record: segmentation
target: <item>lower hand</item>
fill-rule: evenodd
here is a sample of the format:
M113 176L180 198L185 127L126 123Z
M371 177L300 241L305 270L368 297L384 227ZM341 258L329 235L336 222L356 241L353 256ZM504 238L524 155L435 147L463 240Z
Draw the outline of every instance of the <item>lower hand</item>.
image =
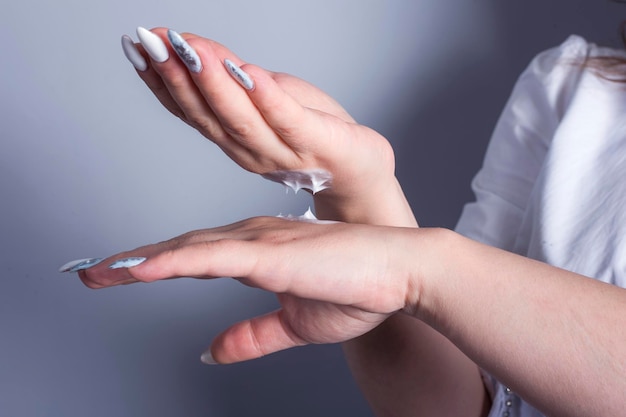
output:
M192 232L170 240L117 255L96 266L80 272L80 278L90 288L99 288L135 282L146 282L179 277L192 277L204 279L226 276L233 277L247 285L276 293L282 307L277 311L235 324L215 339L211 349L212 356L217 362L228 363L251 359L286 348L312 343L333 343L346 341L366 333L406 306L409 273L401 267L407 265L407 229L377 227L339 223L317 224L273 218L255 218L227 226ZM112 260L130 257L147 257L146 261L132 268L110 269L106 267Z

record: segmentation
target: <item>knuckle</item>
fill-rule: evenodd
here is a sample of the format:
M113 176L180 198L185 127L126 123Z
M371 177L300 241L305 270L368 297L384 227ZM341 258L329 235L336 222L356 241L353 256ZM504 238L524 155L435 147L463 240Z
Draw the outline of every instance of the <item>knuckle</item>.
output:
M191 113L193 114L185 114L182 119L189 125L200 133L207 138L213 141L218 141L222 140L225 136L223 128L214 120L212 118L202 114Z
M173 69L166 69L162 70L162 76L164 80L168 90L171 92L176 91L184 91L188 89L190 85L190 81L187 74L176 69L172 68Z
M190 240L192 240L194 236L194 232L189 232L184 234L170 239L163 243L166 249L164 252L165 253L178 249L187 245Z
M204 116L196 113L192 113L187 115L186 113L185 118L190 125L196 129L202 132L210 132L213 128L213 123Z
M301 126L297 125L284 125L280 126L275 126L273 129L279 136L286 139L297 138L303 136L303 132Z
M206 121L202 118L195 114L186 112L184 114L184 118L185 122L195 129L199 131L203 132L204 129L206 125Z
M239 121L235 123L224 123L223 126L224 131L230 136L237 139L242 140L250 140L254 134L255 130L255 126L251 122L247 121Z

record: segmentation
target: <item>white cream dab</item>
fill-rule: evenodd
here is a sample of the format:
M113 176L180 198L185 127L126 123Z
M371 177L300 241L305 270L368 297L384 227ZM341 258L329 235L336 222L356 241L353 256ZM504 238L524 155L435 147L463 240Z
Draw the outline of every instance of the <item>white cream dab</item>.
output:
M281 170L268 173L261 175L267 179L276 182L281 183L287 187L292 189L296 193L301 189L308 189L314 194L330 187L332 180L332 175L327 171L320 169L314 169L310 170L301 170L295 171Z
M276 217L287 219L285 220L298 221L320 224L324 224L337 223L336 221L326 220L319 220L313 213L310 207L303 215L299 216L288 215L286 216L280 214Z

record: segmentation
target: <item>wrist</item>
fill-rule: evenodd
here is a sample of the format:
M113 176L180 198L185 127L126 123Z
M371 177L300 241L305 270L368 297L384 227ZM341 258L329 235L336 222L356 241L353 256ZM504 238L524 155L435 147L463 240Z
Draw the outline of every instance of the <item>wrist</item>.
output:
M438 321L442 319L441 314L442 310L441 299L449 299L441 294L446 292L445 287L451 282L451 278L455 273L455 257L462 249L458 246L461 240L457 233L448 229L440 228L422 228L409 231L411 240L407 245L411 250L405 261L408 265L406 269L408 273L405 302L403 312L420 320L436 328Z
M417 227L417 222L400 186L396 178L392 177L386 181L379 181L375 184L370 184L359 188L351 187L350 192L342 193L339 187L325 190L314 195L316 214L319 219L334 220L350 223L354 223L403 227Z

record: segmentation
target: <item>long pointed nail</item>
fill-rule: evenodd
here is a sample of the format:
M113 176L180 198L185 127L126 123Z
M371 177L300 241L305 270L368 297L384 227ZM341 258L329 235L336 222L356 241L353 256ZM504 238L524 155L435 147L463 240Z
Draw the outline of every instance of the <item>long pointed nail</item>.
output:
M160 63L167 61L169 58L169 53L165 44L160 37L148 30L142 27L137 27L137 34L140 41L143 46L153 60Z
M65 264L59 268L59 272L78 272L76 271L87 269L100 263L104 258L85 258L71 261Z
M142 72L147 70L148 66L146 61L142 55L138 51L132 39L127 35L123 35L121 41L123 51L126 57L132 64L137 70Z
M128 257L130 258L126 258L120 259L109 265L109 269L113 269L128 268L136 266L144 262L148 258L142 257Z
M177 54L191 72L196 73L200 73L203 67L200 58L196 52L185 40L180 34L170 29L168 32L168 37L173 48Z
M209 365L216 365L217 363L213 357L209 349L203 353L202 354L200 359L202 363Z
M241 85L248 91L254 89L254 83L250 76L239 67L230 60L225 58L224 63L228 71L235 79Z

